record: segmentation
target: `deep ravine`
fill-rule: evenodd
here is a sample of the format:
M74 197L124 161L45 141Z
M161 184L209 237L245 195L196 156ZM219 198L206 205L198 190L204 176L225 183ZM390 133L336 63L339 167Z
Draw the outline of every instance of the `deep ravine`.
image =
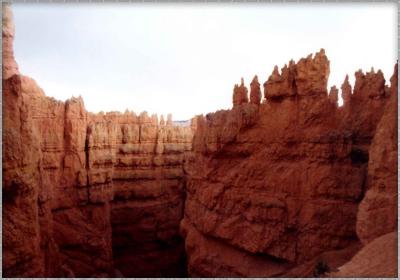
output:
M323 49L297 62L291 61L280 70L275 68L261 89L257 75L250 84L250 94L244 82L233 87L232 109L194 117L189 126L176 126L169 115L167 121L154 115L116 112L94 114L86 111L82 97L72 98L64 102L48 97L33 79L20 74L13 53L14 29L9 5L3 7L3 277L310 277L329 276L352 277L397 275L396 245L397 215L397 65L388 85L381 72L356 72L354 90L346 77L340 89L345 105L338 107L338 89L327 90L330 63ZM368 268L380 266L379 275Z

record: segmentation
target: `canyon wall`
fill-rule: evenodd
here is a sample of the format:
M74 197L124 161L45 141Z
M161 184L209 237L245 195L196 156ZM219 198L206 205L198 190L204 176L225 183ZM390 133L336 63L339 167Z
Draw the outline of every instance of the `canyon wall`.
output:
M350 87L347 76L342 86L343 106L337 107L338 90L334 87L327 93L327 83L329 72L329 62L323 50L317 53L284 66L279 74L277 66L264 84L264 100L261 104L256 97L260 91L256 78L251 82L250 104L247 97L247 89L242 82L233 89L233 110L224 110L196 118L197 129L194 136L193 151L185 165L188 175L184 218L181 224L181 231L185 238L189 275L200 277L238 276L243 277L312 276L313 271L301 269L302 265L314 261L316 266L324 253L338 251L348 248L355 253L360 246L356 228L358 213L362 216L365 200L358 211L358 205L364 196L368 174L375 179L378 169L386 176L395 177L397 168L391 165L395 160L397 148L393 134L383 136L390 146L386 155L376 151L369 151L377 126L390 96L397 94L397 72L393 77L391 88L387 87L381 71L357 72L354 90ZM390 183L390 199L391 203L380 211L384 217L398 218L394 211L396 187ZM343 261L329 264L332 270L341 265L353 255L346 253ZM395 127L393 111L389 120L385 118L381 121ZM389 220L388 230L377 229L383 233L392 230L394 219ZM380 169L383 160L391 173ZM373 219L365 228L377 228ZM369 154L373 161L368 168Z
M357 233L361 241L365 244L382 235L393 231L397 231L397 202L398 188L397 190L398 154L397 144L398 138L397 131L398 79L398 69L396 63L395 72L391 79L391 94L390 101L386 104L385 112L379 122L369 153L368 173L367 184L367 192L360 205L357 220Z
M233 108L195 117L189 127L173 125L171 115L165 120L154 115L115 112L94 114L86 111L82 98L74 98L61 102L46 96L33 79L20 74L13 53L14 28L9 6L3 7L3 275L7 277L127 277L175 277L188 275L194 277L294 277L323 276L327 271L332 276L397 276L397 234L397 128L397 63L388 87L381 71L356 72L354 90L346 77L341 87L343 106L338 106L339 91L335 86L328 91L329 61L323 50L296 63L292 60L280 70L276 67L263 85L263 93L257 76L250 82L250 93L243 80L233 88Z
M192 134L190 127L173 126L171 118L165 123L158 124L157 116L148 117L146 113L142 113L139 117L131 114L119 115L92 116L93 122L89 123L87 136L89 169L88 175L89 185L97 185L99 198L105 194L105 190L111 185L113 190L110 215L112 230L112 246L114 257L114 265L126 276L156 277L181 275L185 275L184 247L179 232L179 223L183 216L184 186L182 164L185 152L191 150Z
M367 182L367 191L358 209L356 228L358 237L365 246L347 263L340 267L338 272L330 275L334 277L345 277L349 275L354 275L360 277L397 277L397 273L398 263L397 259L398 229L397 221L398 191L397 175L398 169L398 136L397 123L398 117L397 113L398 99L398 65L396 64L394 73L391 79L390 100L386 105L385 111L377 127L375 135L369 151L369 156Z
M185 275L185 259L183 242L179 234L179 223L183 216L184 186L182 165L185 151L191 150L192 136L192 127L178 127L173 125L171 116L159 122L156 116L149 117L145 112L138 116L131 112L99 114L88 113L85 109L82 98L72 98L64 102L47 97L33 79L20 75L13 55L12 44L14 33L9 7L5 6L3 21L3 121L3 276L33 277L38 276L121 276L166 276Z

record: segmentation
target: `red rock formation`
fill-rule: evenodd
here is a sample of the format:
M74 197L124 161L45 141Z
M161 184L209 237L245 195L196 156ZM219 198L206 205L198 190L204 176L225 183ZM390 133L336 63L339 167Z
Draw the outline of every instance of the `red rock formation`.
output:
M295 96L326 94L327 83L329 74L329 61L326 56L323 48L313 58L311 54L306 58L302 58L296 65L292 59L289 63L289 66L285 65L282 69L281 74L279 74L278 67L276 66L266 82L264 84L264 92L265 98L269 100Z
M249 254L245 251L236 248L218 240L204 235L197 230L184 219L181 225L186 239L186 253L190 256L189 267L189 272L191 277L201 277L205 275L220 275L226 277L256 277L262 275L279 276L288 268L287 264L278 264L275 259Z
M3 16L3 42L5 49L3 60L3 120L3 269L4 275L10 277L111 276L122 275L114 269L119 268L123 276L165 276L184 275L184 260L183 244L179 234L179 223L183 214L183 172L182 168L183 154L191 149L192 131L190 127L175 127L172 123L172 116L168 116L167 126L159 126L157 116L148 117L146 112L137 117L130 113L91 114L86 112L82 98L71 98L64 103L45 96L43 92L32 79L23 76L18 73L12 52L11 14ZM132 267L132 260L138 265Z
M345 102L344 113L346 116L344 119L348 130L353 130L354 138L357 138L356 144L357 144L364 154L368 155L368 147L374 136L376 125L379 121L383 113L384 108L382 100L386 100L388 97L385 93L385 81L381 71L376 72L370 72L363 74L361 70L360 70L355 73L355 84L353 94L349 95L350 88L347 79L342 87L345 92L342 93Z
M327 83L330 71L329 66L329 61L326 56L323 48L320 51L316 53L314 57L310 55L306 58L300 59L296 65L295 70L295 83L298 96L299 95L310 95L327 94Z
M11 140L5 142L6 149L12 157L20 155L26 160L35 159L31 174L25 172L29 179L37 181L26 186L33 188L30 205L18 206L18 210L29 211L36 216L31 224L35 225L38 236L36 241L30 240L31 244L40 247L35 251L36 257L27 255L27 260L40 262L42 265L31 265L31 267L43 267L30 276L62 276L64 271L73 271L74 275L89 276L98 271L112 272L112 259L111 244L104 243L103 240L111 240L111 229L106 205L92 204L88 197L88 191L81 188L79 175L85 171L85 163L86 112L81 99L71 99L65 103L46 97L33 80L19 75L15 75L8 79L3 80L5 105L3 109L4 115L21 115L19 121L9 118L5 124L4 138ZM3 260L5 275L16 276L26 275L27 271L23 268L13 268L22 261L17 257L14 261L6 255ZM22 196L8 189L6 180L11 180L11 188L19 188L13 181L20 181L13 175L9 174L10 168L3 168L5 175L3 190L5 197L10 196L10 201L20 200ZM10 213L10 219L18 216L12 209L12 204L4 203L4 213ZM21 154L14 138L19 138L24 147L32 156ZM26 129L26 133L12 131L14 127L19 127L18 122L30 125ZM25 234L18 234L12 230L6 229L7 233L13 234L15 239L25 240ZM16 82L18 86L14 92L8 89L8 85ZM6 157L2 159L4 167L9 165L12 159ZM6 228L10 226L14 227L14 221L8 220L3 222ZM16 253L15 249L5 246L4 253ZM97 256L95 261L92 257L95 252Z
M282 76L275 70L264 85L267 102L255 110L252 104L246 104L228 111L221 111L197 119L193 156L188 162L188 179L184 221L180 224L186 239L186 249L188 256L189 275L215 277L228 275L233 276L274 276L278 271L299 265L313 259L323 252L344 248L358 241L355 229L358 202L362 197L368 159L368 149L386 101L386 96L379 94L382 85L373 73L363 80L356 76L358 93L350 96L352 102L339 109L328 96L326 88L329 71L329 62L323 50L312 58L302 59L296 64L292 63L282 69ZM229 261L240 253L248 259L248 266L255 270L235 270ZM281 269L259 271L253 262L263 263L272 262ZM211 260L208 254L214 250L220 252ZM199 244L208 250L202 250Z
M346 75L345 80L342 85L341 87L342 93L341 95L345 106L350 106L350 102L351 98L352 90L351 86L349 82L349 78L348 75Z
M9 5L3 5L2 24L2 63L3 67L2 74L3 79L7 79L11 77L11 76L15 74L19 74L18 67L14 57L13 42L14 38L15 30L14 24L12 18L13 16Z
M183 260L184 256L184 249L182 241L179 235L179 223L182 218L183 212L184 186L182 164L184 153L191 149L192 134L189 127L173 127L170 115L166 126L158 126L153 120L144 118L137 121L120 122L117 118L110 123L117 123L115 150L112 156L116 161L113 165L112 182L114 190L114 199L112 203L111 216L113 247L115 267L119 269L124 276L159 277L183 275L185 268Z
M113 276L114 264L126 276L160 276L181 275L185 272L182 267L183 245L179 236L178 226L182 216L183 198L182 166L183 152L191 148L191 128L170 126L160 127L144 114L139 118L122 115L108 114L104 116L87 115L81 98L61 103L34 92L38 89L33 83L25 101L31 107L14 109L11 104L20 104L12 96L24 95L24 82L20 93L19 75L4 81L5 95L5 121L5 128L16 127L16 110L27 112L26 118L20 118L29 124L28 133L34 137L32 144L24 138L24 145L31 156L20 153L22 160L37 158L28 180L36 178L37 184L26 183L32 190L32 197L28 206L13 206L12 201L21 197L18 193L13 194L17 178L9 173L14 169L23 170L21 166L8 167L18 150L11 144L18 132L4 130L9 159L6 155L3 160L6 180L2 189L10 204L4 203L5 213L11 213L4 220L5 228L4 267L6 275L47 276L61 276L67 270L77 276ZM32 272L12 268L13 261L21 263L16 254L14 237L21 241L21 234L7 228L15 223L15 219L21 219L13 207L36 214L36 224L31 230L33 235L30 244L41 244L44 257L39 247L32 253L41 265L29 263L28 267L43 268ZM132 260L146 265L131 267ZM56 269L61 263L62 271ZM21 250L27 250L22 243Z
M356 242L351 245L346 247L347 248L333 250L324 252L316 257L308 261L296 266L280 275L278 277L286 277L290 278L299 277L323 277L327 276L334 271L338 271L338 268L342 266L350 260L362 247L361 243Z
M234 107L242 104L248 103L248 91L246 87L244 85L244 81L242 77L241 79L241 83L239 87L237 84L235 84L233 92L233 105Z
M397 231L380 236L369 243L363 248L348 262L344 265L340 267L338 272L328 275L331 277L366 277L370 278L379 277L379 278L384 277L397 278L398 274L397 268L398 264L397 260L398 256L397 253L398 235Z
M3 22L3 270L5 277L88 277L138 276L146 277L185 276L185 252L188 259L187 268L190 276L293 277L323 276L330 269L341 268L336 276L395 276L395 234L397 223L396 196L397 156L397 65L389 89L381 72L356 73L356 81L353 94L347 76L342 87L344 107L337 107L338 90L333 86L329 95L326 88L329 72L329 62L323 50L296 63L292 61L279 72L277 66L264 85L264 95L267 101L260 104L260 85L256 76L251 83L250 102L243 81L234 87L233 108L193 118L190 127L174 126L171 114L165 119L143 112L138 116L128 111L123 114L116 112L93 114L86 111L81 97L61 102L45 96L34 80L19 74L12 52L13 33L11 15L6 7ZM366 246L348 262L361 246L360 240ZM183 245L178 226L185 241ZM372 255L378 258L368 262Z
M167 116L167 120L166 124L167 126L171 126L173 123L172 118L172 114L168 114Z
M250 85L251 86L250 95L250 103L258 105L259 104L260 104L261 99L261 95L260 84L258 81L258 79L257 74L253 79L253 80Z
M364 198L360 205L357 220L357 233L361 241L365 244L382 235L397 230L397 197L398 193L397 184L397 157L398 153L397 142L398 137L397 132L397 107L398 99L397 94L398 88L397 79L398 75L396 63L395 71L391 79L390 102L386 105L385 112L378 125L369 153L367 188L368 189ZM379 80L379 89L382 90L382 77ZM381 90L379 93L384 94ZM375 97L379 95L371 95Z
M295 95L294 80L295 71L294 66L294 62L290 60L289 69L286 64L282 71L281 76L276 65L272 73L264 84L264 95L266 99L276 99L284 97L287 97Z
M398 65L396 64L394 73L391 79L391 85L389 91L386 91L382 83L383 79L383 75L380 71L375 76L373 70L365 76L361 73L356 74L362 79L369 77L368 81L363 84L364 87L373 88L376 94L368 94L372 98L381 98L388 93L390 94L390 101L386 104L385 111L377 127L369 152L368 172L367 183L367 191L359 207L356 226L358 238L366 245L362 250L347 263L340 268L338 272L330 275L336 277L397 277L398 273L397 268L397 214L397 198L398 194L397 185L397 158L398 154L397 141L397 118L398 88Z
M338 88L337 90L336 86L332 86L329 93L329 98L333 105L338 106Z
M37 131L33 129L32 112L28 109L29 97L22 89L23 77L15 75L3 81L3 197L3 272L5 277L13 276L26 277L32 277L43 274L45 270L44 258L40 246L39 208L37 203L40 187L39 167L40 159L40 148Z
M164 117L165 116L161 115L160 120L160 126L164 126L165 124Z

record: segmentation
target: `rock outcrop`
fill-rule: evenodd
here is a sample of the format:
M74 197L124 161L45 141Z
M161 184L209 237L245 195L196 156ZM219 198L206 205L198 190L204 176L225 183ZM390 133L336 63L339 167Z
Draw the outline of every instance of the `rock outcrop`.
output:
M292 60L289 62L289 66L285 65L281 70L281 75L279 72L276 65L272 73L264 84L264 95L267 100L271 100L297 96L309 96L322 94L326 94L326 91L329 74L329 61L326 56L323 48L313 58L311 54L306 58L300 59L297 64Z
M85 109L82 98L74 98L61 102L45 96L35 81L18 73L12 50L13 34L10 9L6 6L3 22L3 107L3 272L6 277L41 277L138 276L166 276L185 275L184 247L179 232L179 223L183 216L184 184L182 166L185 152L191 149L192 137L191 127L176 127L172 125L172 115L168 116L167 124L158 124L157 116L148 117L146 112L137 117L131 112L99 114L88 113Z
M364 194L368 161L368 151L378 123L388 99L381 73L356 73L356 83L354 94L349 90L347 77L342 87L346 105L338 108L336 102L338 93L334 88L328 96L327 85L330 63L322 50L313 57L309 56L296 63L292 61L279 72L276 67L264 86L264 96L268 101L260 105L237 101L240 91L235 87L233 109L217 112L197 119L192 155L185 166L188 174L185 214L181 227L188 256L188 270L190 275L211 277L232 276L274 277L316 258L324 252L343 249L357 244L356 223L358 205ZM245 270L233 262L238 255L246 261Z
M15 75L3 82L3 182L2 187L3 201L3 276L35 277L44 273L44 257L41 248L41 234L39 224L39 215L38 198L41 185L39 173L40 153L40 146L37 140L37 131L33 130L33 119L25 96L22 92L22 81L23 77Z
M336 86L332 86L329 93L329 98L331 102L331 103L337 106L338 106L338 88L337 90Z
M2 75L3 79L6 79L10 77L15 74L19 74L18 66L15 60L14 56L13 43L15 31L15 28L13 20L13 16L9 5L3 5L2 24L2 66L3 64Z
M54 270L59 266L77 276L113 275L114 268L118 268L124 276L169 276L184 273L184 260L183 244L179 234L179 223L183 214L184 188L182 164L184 152L191 149L191 128L160 125L152 123L152 119L144 115L137 117L131 114L109 114L102 116L94 115L86 112L81 98L73 98L64 103L45 97L34 81L22 76L16 75L3 81L4 95L4 146L3 169L4 175L3 188L4 228L5 236L3 266L5 275L34 276L62 276L64 271ZM138 267L131 265L132 261L145 264ZM21 255L26 257L27 263L22 262ZM27 267L36 271L25 271Z
M338 272L333 273L328 276L333 277L354 277L379 278L386 277L397 278L398 274L397 268L398 264L397 260L398 256L397 248L398 240L398 232L393 232L381 236L375 239L364 247L348 262L344 265L340 267Z
M236 106L241 104L248 103L248 91L246 87L244 85L244 81L242 77L240 86L236 84L235 84L233 92L233 106Z
M398 153L397 140L398 142L397 127L397 122L398 86L397 81L398 73L396 64L395 71L391 79L390 96L390 100L387 104L383 115L378 125L373 141L369 150L369 156L367 186L367 192L360 205L357 217L357 234L361 241L365 244L382 235L393 231L397 231L397 204L398 190L397 180L398 164L397 166ZM381 79L379 79L379 84L382 84Z
M258 105L261 101L261 97L260 82L259 84L257 74L253 79L250 85L251 89L250 92L250 103Z
M397 245L398 241L397 237L398 233L397 217L398 193L397 185L398 159L397 111L398 97L398 64L396 64L394 73L390 80L391 85L386 94L382 87L382 74L378 72L379 76L374 78L369 84L370 88L381 89L371 96L374 98L390 93L390 99L386 106L385 111L377 127L376 132L369 150L368 174L366 186L367 190L365 195L359 206L356 227L358 237L365 246L362 250L355 255L348 263L339 268L339 271L330 275L334 277L397 277L398 273L397 269L398 265Z
M109 135L102 135L104 120L88 127L92 132L92 137L89 133L89 152L93 149L94 167L100 172L105 172L99 177L102 184L108 176L112 179L113 199L111 206L111 217L114 263L124 276L157 277L170 277L178 275L185 275L184 246L179 233L179 224L183 214L184 194L184 185L182 164L184 159L184 153L191 150L192 135L190 127L184 127L172 126L172 116L168 116L167 125L159 125L154 117L150 118L143 114L138 117L129 116L109 118L107 122L109 129L117 133Z
M257 75L250 84L250 97L243 80L233 90L233 108L194 117L190 125L175 126L170 115L165 119L156 115L111 112L95 114L86 111L82 97L72 98L63 103L47 96L34 80L20 74L14 58L12 45L14 34L11 11L5 6L3 20L3 276L8 277L146 277L267 277L372 276L376 277L397 276L396 246L397 242L397 65L388 87L381 71L357 72L353 91L347 75L340 91L345 105L338 106L339 91L335 86L328 92L329 61L324 50L296 62L292 60L279 71L277 66L265 83L263 96Z

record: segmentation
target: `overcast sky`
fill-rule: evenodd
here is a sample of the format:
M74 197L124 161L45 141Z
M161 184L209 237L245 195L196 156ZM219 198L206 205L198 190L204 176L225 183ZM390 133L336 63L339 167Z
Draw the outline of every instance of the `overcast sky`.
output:
M144 111L161 114L173 113L173 120L186 120L197 114L231 108L233 87L243 76L247 87L256 73L261 84L265 82L276 64L280 68L292 58L297 62L300 58L324 48L331 63L329 85L341 85L346 74L350 75L350 81L354 83L354 72L360 68L369 71L372 66L383 71L387 82L393 72L393 67L397 59L397 12L395 3L341 4L132 4L128 3L112 4L26 4L13 4L14 19L16 28L15 54L21 73L33 77L47 94L61 100L80 95L84 98L85 107L92 112L130 109L138 113Z

